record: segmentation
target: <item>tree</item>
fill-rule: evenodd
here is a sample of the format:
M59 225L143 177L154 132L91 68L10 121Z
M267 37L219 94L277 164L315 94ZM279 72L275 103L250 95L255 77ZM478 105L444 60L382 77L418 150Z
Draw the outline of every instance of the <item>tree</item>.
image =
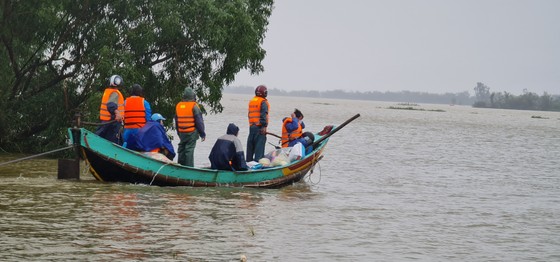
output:
M59 147L64 144L66 130L74 114L80 110L85 120L97 121L101 92L106 78L113 74L123 75L127 87L139 82L144 88L146 97L152 104L153 110L172 117L174 106L180 99L183 89L187 86L193 87L204 109L214 113L223 111L220 102L223 87L232 82L237 72L246 69L255 74L263 71L262 61L267 53L261 47L272 10L273 0L179 0L157 1L132 0L118 1L110 0L82 1L60 0L26 1L15 1L5 0L0 7L0 79L3 84L0 89L0 148L7 151L36 152Z
M479 81L474 89L476 99L475 106L482 107L486 107L490 101L490 88L488 87L484 84L480 82Z
M542 96L539 99L538 104L539 110L548 111L549 111L552 109L553 105L553 99L551 95L550 95L546 92L544 92Z

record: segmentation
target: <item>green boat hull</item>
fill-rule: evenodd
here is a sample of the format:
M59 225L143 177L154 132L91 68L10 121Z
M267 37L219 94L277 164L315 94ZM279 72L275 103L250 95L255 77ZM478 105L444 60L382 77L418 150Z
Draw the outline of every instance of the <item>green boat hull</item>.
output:
M168 163L149 157L144 154L124 148L100 137L84 128L69 128L68 131L71 139L76 147L77 152L88 164L90 173L99 181L112 182L120 182L164 186L222 187L245 187L268 188L279 188L300 181L323 158L322 153L329 139L324 139L320 144L316 145L314 151L304 158L284 166L248 171L227 171L183 166L176 163Z

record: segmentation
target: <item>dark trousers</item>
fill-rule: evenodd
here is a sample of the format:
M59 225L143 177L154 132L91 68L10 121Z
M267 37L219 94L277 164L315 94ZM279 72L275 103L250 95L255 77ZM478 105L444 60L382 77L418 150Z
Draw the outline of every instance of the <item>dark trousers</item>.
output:
M249 130L249 134L248 136L247 143L246 160L247 162L260 160L264 155L264 151L267 138L266 139L266 134L260 134L260 127L256 126L251 126Z
M116 144L122 145L123 141L122 140L122 124L119 122L106 121L102 121L102 125L100 125L97 129L95 133L100 136Z
M177 154L178 156L178 163L182 165L187 166L194 167L194 152L197 141L199 137L198 131L195 131L190 133L179 133L180 143L179 141Z

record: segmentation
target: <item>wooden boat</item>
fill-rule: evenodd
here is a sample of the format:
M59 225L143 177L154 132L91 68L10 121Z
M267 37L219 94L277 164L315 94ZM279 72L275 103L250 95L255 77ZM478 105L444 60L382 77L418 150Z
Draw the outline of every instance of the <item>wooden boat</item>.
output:
M130 150L109 141L84 128L68 128L70 138L79 154L86 162L92 175L99 181L114 182L122 182L163 186L223 187L279 188L300 181L308 172L312 171L316 164L322 159L325 147L328 142L329 137L345 125L360 115L358 114L342 125L321 136L317 133L314 149L310 154L301 159L282 166L246 171L229 171L183 166L176 163L169 163L149 157L142 153Z

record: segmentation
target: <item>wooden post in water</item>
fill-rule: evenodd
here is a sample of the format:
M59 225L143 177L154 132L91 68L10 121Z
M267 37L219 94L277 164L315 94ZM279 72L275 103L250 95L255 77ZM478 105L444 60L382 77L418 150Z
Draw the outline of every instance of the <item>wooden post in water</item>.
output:
M76 112L74 118L73 125L74 127L72 131L73 141L71 141L76 151L76 159L58 159L58 179L79 179L80 173L80 159L78 155L79 151L78 150L77 144L79 144L79 138L80 133L78 128L81 126L81 116L79 112Z
M79 159L58 159L58 179L79 179L80 167L80 163Z

